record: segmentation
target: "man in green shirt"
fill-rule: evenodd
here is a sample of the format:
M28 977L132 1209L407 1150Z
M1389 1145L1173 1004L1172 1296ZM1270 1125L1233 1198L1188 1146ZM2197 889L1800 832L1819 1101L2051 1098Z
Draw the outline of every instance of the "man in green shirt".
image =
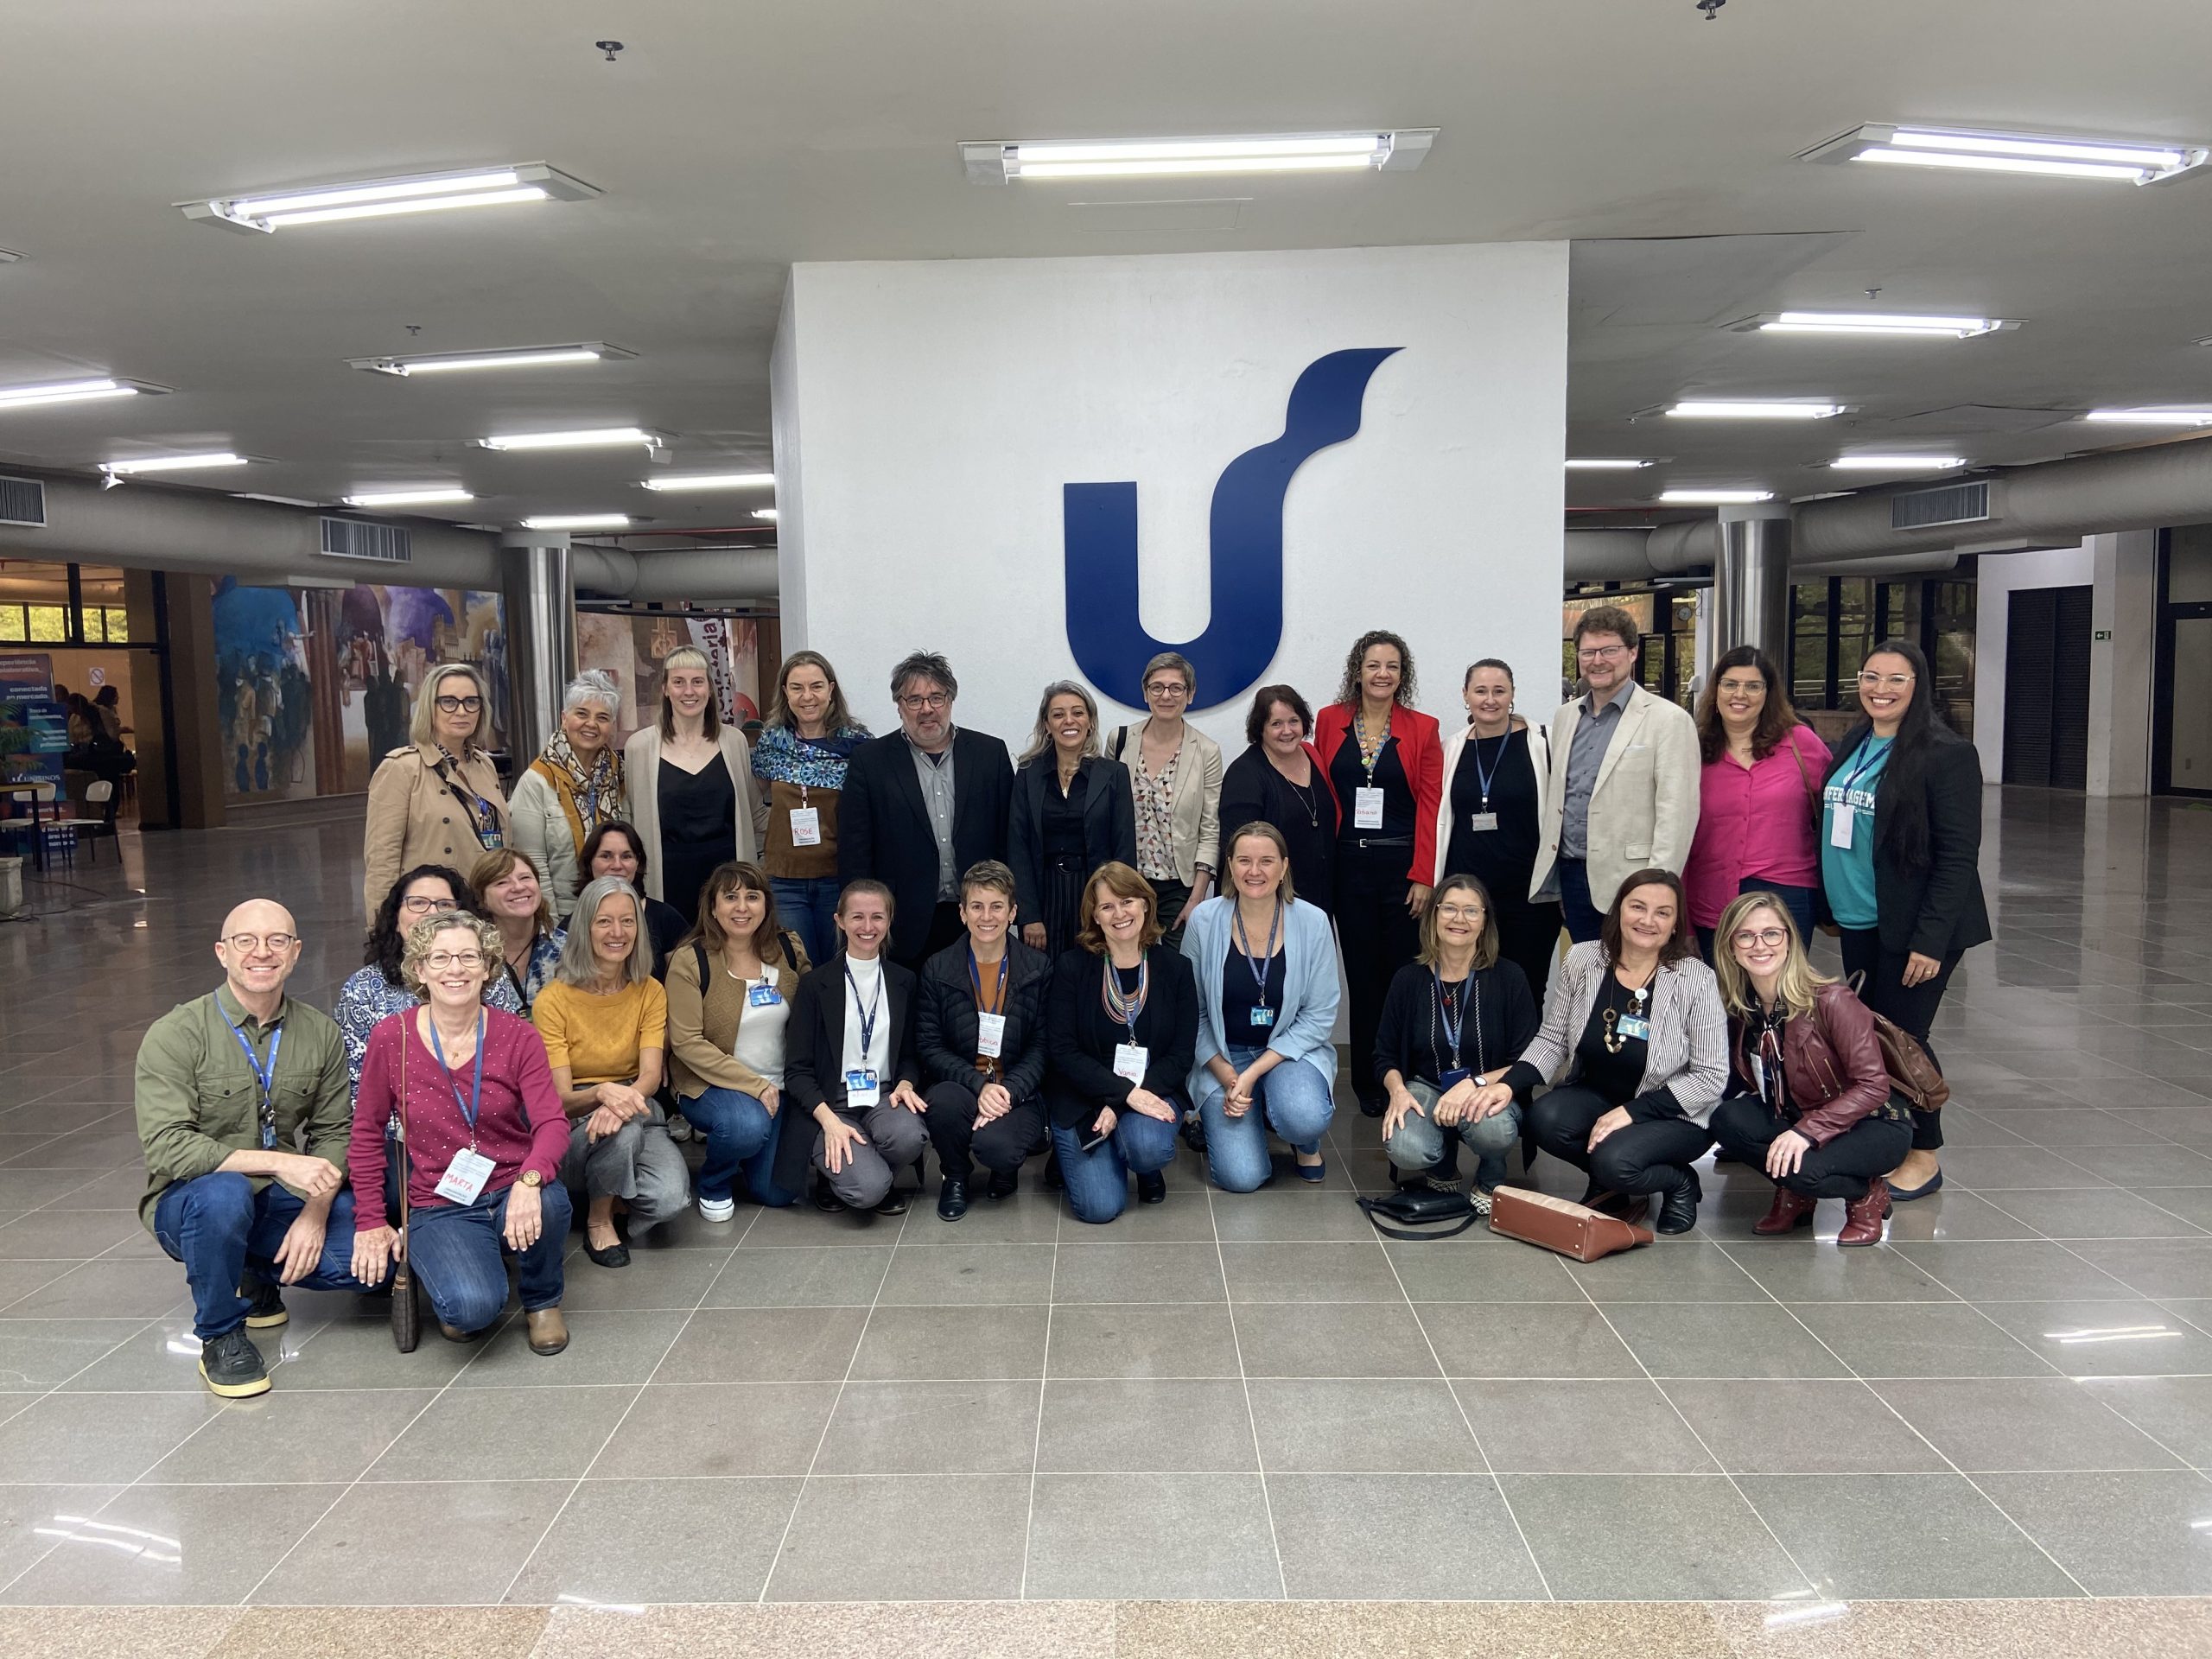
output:
M203 1347L200 1370L210 1390L226 1398L258 1395L270 1387L266 1368L245 1327L277 1327L288 1319L278 1286L370 1292L351 1272L354 1224L353 1194L341 1189L352 1116L342 1037L331 1018L283 995L302 948L290 912L271 900L254 899L238 906L226 918L214 950L227 976L218 990L175 1008L150 1027L137 1053L134 1104L149 1180L140 1216L164 1250L185 1264Z

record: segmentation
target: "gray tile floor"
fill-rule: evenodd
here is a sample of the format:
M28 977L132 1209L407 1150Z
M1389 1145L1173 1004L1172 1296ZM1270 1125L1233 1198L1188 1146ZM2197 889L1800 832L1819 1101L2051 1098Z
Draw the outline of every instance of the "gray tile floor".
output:
M1328 1189L1210 1194L1185 1159L1165 1205L1089 1230L1033 1190L945 1227L925 1206L891 1222L743 1208L728 1225L687 1220L619 1274L571 1256L569 1353L537 1360L510 1325L479 1346L394 1353L378 1307L295 1295L270 1395L219 1403L199 1387L181 1276L137 1227L130 1062L148 1020L213 982L213 925L235 896L270 891L295 906L309 944L296 989L324 1005L357 959L358 830L353 823L156 837L37 895L78 909L0 928L0 1600L15 1603L642 1603L982 1598L1850 1599L2205 1593L2212 1580L2212 812L1993 791L1985 864L2001 938L1961 972L1938 1033L1954 1086L1945 1192L1899 1211L1884 1248L1839 1254L1827 1205L1815 1241L1752 1239L1769 1189L1737 1167L1714 1176L1696 1233L1586 1268L1478 1232L1448 1243L1380 1245L1349 1201L1384 1178L1368 1123L1338 1121Z

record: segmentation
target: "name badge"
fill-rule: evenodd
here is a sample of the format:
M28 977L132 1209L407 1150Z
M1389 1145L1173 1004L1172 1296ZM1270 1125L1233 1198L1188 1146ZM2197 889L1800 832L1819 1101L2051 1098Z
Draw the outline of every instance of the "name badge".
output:
M792 843L798 847L815 847L822 843L818 809L802 807L790 810L790 827Z
M1839 801L1830 804L1830 823L1829 837L1831 846L1847 850L1853 846L1856 809L1850 803Z
M1650 1033L1649 1021L1645 1018L1624 1014L1617 1020L1615 1028L1618 1034L1624 1039L1649 1041Z
M1135 1084L1141 1085L1148 1066L1148 1048L1144 1046L1121 1043L1115 1048L1114 1068L1116 1075Z
M877 1103L880 1096L879 1074L872 1068L847 1070L845 1076L846 1103L851 1107L872 1106Z
M1498 828L1499 815L1492 811L1477 811L1470 814L1470 829L1475 832L1484 832L1494 831Z
M1763 1102L1766 1099L1767 1092L1763 1057L1756 1052L1750 1056L1750 1065L1755 1090Z
M472 1205L480 1195L495 1168L493 1160L480 1153L464 1147L457 1151L448 1170L436 1184L435 1191L438 1196L457 1204Z
M1447 1070L1442 1072L1439 1079L1440 1090L1448 1091L1467 1079L1471 1074L1471 1070L1464 1067Z
M978 1025L977 1049L980 1058L996 1059L1001 1057L1005 1035L1006 1018L1003 1014L978 1012Z
M757 1007L776 1005L781 1000L773 982L764 982L749 987L747 996L748 1006Z
M1271 1027L1275 1021L1276 1009L1263 1006L1255 1006L1250 1010L1249 1023L1252 1027L1258 1028Z
M1366 830L1378 830L1383 827L1384 791L1381 787L1362 786L1355 789L1354 828Z

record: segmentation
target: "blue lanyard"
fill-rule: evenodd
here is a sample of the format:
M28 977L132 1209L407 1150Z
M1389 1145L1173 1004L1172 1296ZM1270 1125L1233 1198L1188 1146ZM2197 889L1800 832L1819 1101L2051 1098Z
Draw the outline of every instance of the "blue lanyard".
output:
M272 1029L268 1062L265 1069L240 1027L225 1020L248 1060L258 1085L257 1119L263 1150L274 1149L278 1142L273 1103L273 1086L283 1031L281 1024Z
M1465 1014L1465 1002L1460 1002L1456 1018L1453 1012L1453 999L1446 997L1440 976L1432 969L1432 980L1435 993L1438 1011L1450 1048L1450 1056L1455 1066L1461 1058L1460 1048Z
M869 1006L861 1010L861 1062L865 1065L872 1044L873 1034L880 1007L882 993L881 969L879 964L879 976L875 988L875 995ZM855 1007L860 1008L860 994L856 980L851 971L849 961L845 968L845 976L851 988Z
M1243 956L1258 992L1260 1007L1266 1007L1268 986L1282 918L1283 908L1279 898L1271 921L1269 935L1265 956L1255 963L1249 949L1249 941L1243 925L1241 910L1236 914L1233 927L1234 939L1240 954Z
M1872 767L1885 761L1889 753L1889 741L1885 741L1879 750L1872 749L1872 745L1876 741L1870 738L1863 741L1859 753L1859 762L1848 777L1843 779L1840 785L1846 795Z
M447 1078L469 1131L471 1151L475 1150L476 1126L480 1112L486 1017L480 1007L473 1082L469 1096L465 1102L446 1062L434 1016L429 1020L433 1050Z
M1007 956L1002 956L998 965L998 973L994 1001L987 1005L984 1000L979 967L971 943L967 951L967 959L975 995L979 1009L986 1013L1002 1013L1005 1002L1005 993L1009 963Z
M1483 810L1488 811L1492 782L1502 762L1504 748L1510 744L1511 733L1510 728L1502 735L1497 754L1488 768L1484 767L1479 738L1473 740L1472 744Z

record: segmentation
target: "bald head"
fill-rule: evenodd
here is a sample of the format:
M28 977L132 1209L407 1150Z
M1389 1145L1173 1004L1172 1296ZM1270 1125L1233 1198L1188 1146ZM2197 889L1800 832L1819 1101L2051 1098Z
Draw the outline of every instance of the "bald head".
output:
M264 1016L271 1014L302 950L294 918L289 909L271 899L254 899L238 905L226 916L215 949L218 958L224 965L232 995L245 1007Z
M295 918L286 907L271 899L253 899L239 903L226 918L219 937L226 938L240 932L251 932L263 935L271 932L296 934Z

